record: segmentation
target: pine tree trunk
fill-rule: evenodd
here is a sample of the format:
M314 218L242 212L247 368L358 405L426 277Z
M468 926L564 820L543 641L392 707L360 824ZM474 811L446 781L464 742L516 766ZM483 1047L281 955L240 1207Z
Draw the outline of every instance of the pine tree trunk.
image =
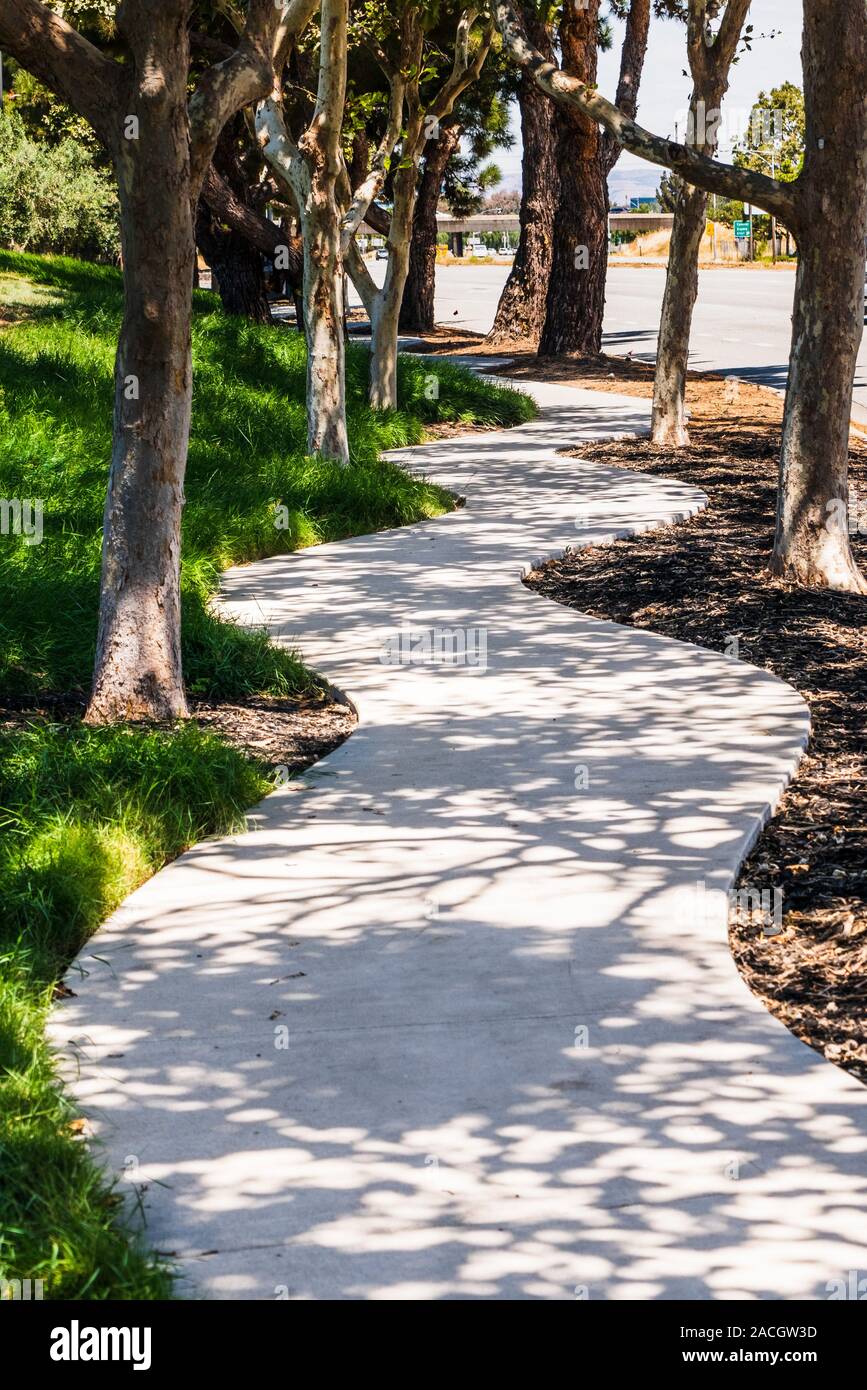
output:
M805 163L801 178L803 193L796 232L800 259L796 283L792 347L783 432L777 525L772 566L774 572L807 586L867 593L867 585L852 556L846 519L848 499L848 443L854 376L863 327L864 241L867 229L867 26L863 0L845 0L832 6L809 0L805 12L803 56L807 118Z
M594 120L574 110L558 109L554 118L557 130L557 160L560 173L559 201L554 224L553 252L547 294L545 318L539 344L539 355L574 353L597 356L601 351L607 265L609 199L599 128ZM564 63L572 74L593 85L597 76L599 0L589 0L587 7L573 12L566 7L560 29Z
M518 92L523 146L522 169L523 185L520 212L520 238L513 264L499 301L493 325L486 341L491 345L512 340L528 340L537 345L543 327L552 256L552 230L558 198L559 177L556 156L555 109L527 71L522 71ZM531 14L526 20L530 40L546 57L553 58L550 34L546 24Z
M701 242L706 228L707 194L685 183L680 190L675 211L659 334L652 411L652 437L654 444L681 447L689 444L685 405L685 397L692 319L698 292L698 261Z
M428 140L426 147L425 168L420 182L413 224L408 270L399 319L399 330L406 332L432 332L435 327L435 288L437 233L437 209L446 167L459 145L461 132L459 124L441 126L438 138Z
M114 441L104 524L100 615L93 688L86 718L92 724L141 719L165 720L187 715L180 647L180 527L191 408L191 304L195 253L191 205L185 38L176 39L161 52L154 40L153 69L162 69L162 89L154 96L151 74L143 74L131 110L141 122L138 137L127 141L116 162L120 197L125 301L115 369Z

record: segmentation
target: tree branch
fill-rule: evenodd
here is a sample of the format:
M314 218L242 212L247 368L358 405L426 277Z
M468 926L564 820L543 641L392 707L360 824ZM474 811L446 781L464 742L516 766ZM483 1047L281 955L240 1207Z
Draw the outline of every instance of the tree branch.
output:
M302 213L309 194L309 172L299 148L288 132L281 101L276 94L257 105L255 117L256 133L263 156L278 181L287 184L298 208Z
M3 0L0 4L0 47L87 120L108 150L115 150L120 137L121 100L123 89L123 68L105 56L61 17L36 0Z
M638 96L647 49L650 20L650 0L631 0L622 50L618 84L615 105L633 120L636 114L638 105ZM602 138L602 162L606 176L610 174L619 157L621 146L607 132Z
M381 191L386 179L391 158L400 137L405 95L405 82L402 74L395 72L390 80L390 93L389 110L386 130L372 160L370 169L354 193L349 207L343 218L341 232L343 255L347 252L350 242L367 215L372 203Z
M292 285L300 285L302 273L302 258L297 245L288 240L281 228L240 201L215 166L211 164L206 173L202 191L202 198L214 215L221 221L244 237L251 245L265 256L273 258L281 248L287 248L287 268Z
M548 61L530 45L511 0L495 0L496 23L515 61L531 73L537 86L559 105L576 109L600 123L626 149L651 163L671 169L688 182L707 191L750 202L776 215L797 234L800 222L799 212L798 181L784 183L753 171L720 163L690 148L647 131L600 94Z
M479 46L472 61L469 56L469 36L478 12L471 9L463 12L457 26L454 63L451 74L438 95L427 109L427 114L437 119L450 115L458 98L479 77L490 48L494 32L494 22L488 23L483 32Z
M370 274L356 243L352 241L348 247L344 262L346 270L368 314L372 317L380 290Z
M337 163L341 152L341 138L346 91L346 59L348 39L348 0L322 0L320 21L321 35L319 69L316 104L310 124L299 145L303 152L315 145L322 153L331 167Z
M266 95L271 88L275 66L282 61L290 44L306 25L318 6L318 0L286 0L283 10L272 0L249 0L245 27L237 48L229 57L207 69L200 79L189 103L191 136L191 175L194 189L200 185L211 159L221 130L236 111Z
M711 53L714 63L724 71L728 71L736 55L742 32L750 7L751 0L728 0L716 39L711 49Z

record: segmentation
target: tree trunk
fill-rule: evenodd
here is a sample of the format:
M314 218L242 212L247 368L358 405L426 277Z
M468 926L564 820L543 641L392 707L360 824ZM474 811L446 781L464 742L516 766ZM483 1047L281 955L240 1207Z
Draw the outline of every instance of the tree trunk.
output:
M460 143L461 128L458 124L441 125L439 137L429 139L426 146L425 168L420 183L413 225L408 270L399 319L399 329L406 332L432 332L435 327L435 286L437 235L437 208L447 165Z
M397 371L399 315L409 268L410 245L415 209L418 161L417 157L406 166L398 169L394 182L394 203L389 240L389 256L384 284L375 297L371 311L370 404L377 410L395 410L398 405Z
M867 582L859 571L850 548L847 519L849 427L855 369L863 330L864 248L867 222L867 28L863 0L847 0L833 6L809 0L805 8L803 59L807 117L803 191L796 230L800 259L796 282L792 346L783 431L777 524L772 567L775 573L807 586L867 593Z
M264 278L262 256L247 239L234 230L224 231L217 226L200 199L196 222L196 240L212 271L215 287L219 292L223 309L229 315L244 317L254 322L270 324L272 319Z
M677 197L658 342L652 414L652 439L655 444L678 447L689 445L685 401L692 319L698 292L698 260L706 224L708 194L682 179ZM718 114L728 88L730 67L734 63L750 0L727 0L724 14L713 45L706 42L705 19L691 10L687 24L687 50L693 85L690 108L688 139L707 157L714 157L717 148Z
M689 444L685 405L685 397L692 318L698 291L698 261L701 241L706 227L707 194L691 185L682 184L675 211L658 342L652 413L652 439L654 444L681 447Z
M598 355L601 350L607 264L608 220L608 193L598 123L578 111L558 109L554 117L557 134L557 161L560 172L559 200L554 225L553 249L544 323L539 344L539 355L571 353ZM564 60L570 72L592 86L597 77L599 0L589 0L586 7L574 11L566 6L559 30Z
M409 264L409 244L405 239L390 255L384 286L376 296L371 315L370 404L377 410L396 410L398 406L397 364L400 308ZM398 220L396 210L392 225Z
M307 383L308 453L346 464L350 461L346 418L344 310L343 297L344 276L340 249L340 218L332 181L324 189L315 170L310 204L303 210L304 234L304 316L307 345Z
M543 325L552 255L552 228L557 205L559 180L556 156L555 108L539 89L530 73L522 71L518 92L523 146L522 167L523 185L520 212L520 236L514 262L500 298L492 328L486 340L492 346L512 340L529 340L537 345ZM547 57L554 60L548 25L531 14L527 18L527 28L534 46Z
M224 311L230 315L244 317L259 324L269 324L273 321L265 286L264 271L261 255L237 233L232 232L227 235L219 256L213 267Z
M104 521L100 615L93 689L85 719L94 724L140 719L169 720L187 715L180 649L180 527L191 408L191 353L190 328L194 257L187 102L187 39L185 29L171 35L169 24L155 27L149 70L139 72L129 111L139 120L138 137L124 142L116 161L120 199L125 301L115 369L114 443Z
M848 458L853 382L863 323L864 267L863 239L867 226L865 199L858 199L853 180L845 180L848 200L833 206L830 197L821 203L824 221L800 228L792 347L784 420L773 572L803 585L867 593L867 582L860 573L851 551L848 527ZM843 163L851 171L850 159L843 145Z
M304 160L305 199L298 198L303 230L304 254L304 312L307 346L308 453L348 465L350 459L346 415L344 310L344 268L341 250L341 212L336 187L340 170L340 142L346 93L348 0L323 0L320 17L321 37L318 95L314 115L298 146Z

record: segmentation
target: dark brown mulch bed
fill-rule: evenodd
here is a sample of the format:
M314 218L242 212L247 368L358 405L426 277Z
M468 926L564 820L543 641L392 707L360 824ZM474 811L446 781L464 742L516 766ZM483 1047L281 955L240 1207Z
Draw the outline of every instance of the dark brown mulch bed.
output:
M740 634L740 657L785 679L807 699L813 719L813 740L797 776L742 869L739 884L783 892L783 931L769 936L760 926L733 920L729 929L733 954L745 981L797 1036L867 1083L867 749L867 599L798 588L770 578L767 567L773 534L780 405L769 393L741 385L739 400L725 403L719 381L713 391L706 382L692 386L692 446L683 453L654 448L646 441L620 441L593 447L593 461L683 480L703 488L711 502L706 511L689 522L628 540L571 554L528 577L529 585L553 599L589 614L723 651L730 634ZM867 497L867 448L856 442L850 459L856 494ZM852 546L867 569L867 540L855 535ZM571 380L590 385L573 366Z
M352 732L357 721L353 707L335 692L325 689L317 694L297 699L258 698L239 704L190 700L191 716L202 728L221 735L238 749L290 774L301 772L338 747ZM84 700L74 695L43 696L38 703L22 702L19 706L9 700L0 710L0 728L22 727L39 719L55 722L73 722L81 719L85 707Z
M293 774L304 770L338 747L353 732L357 719L352 706L330 693L323 691L321 698L307 698L295 701L259 698L242 705L193 702L192 714L198 724L224 736L238 748L273 765L286 768Z

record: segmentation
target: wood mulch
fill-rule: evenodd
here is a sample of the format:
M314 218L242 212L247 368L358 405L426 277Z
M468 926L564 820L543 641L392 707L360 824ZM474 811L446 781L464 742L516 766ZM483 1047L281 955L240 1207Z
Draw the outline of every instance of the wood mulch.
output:
M303 771L342 744L355 728L357 717L353 708L339 692L323 687L319 692L299 698L258 697L241 704L190 699L191 717L202 729L218 734L239 750L268 764L283 778ZM80 721L86 704L78 695L49 695L40 699L17 702L6 699L0 707L0 729L9 730L25 727L35 722L70 723ZM162 727L151 724L136 727Z
M576 451L575 456L698 485L710 498L708 509L694 519L625 541L576 551L527 577L529 585L551 598L588 614L722 651L737 634L741 659L773 672L796 688L811 707L812 741L796 777L741 870L738 887L783 892L783 930L775 935L732 914L730 944L741 975L772 1013L805 1042L867 1084L867 747L867 608L863 597L804 590L770 576L767 566L773 539L776 480L782 401L774 392L744 383L726 389L720 378L709 374L691 380L686 401L691 412L691 446L683 452L654 447L646 440L621 440ZM576 385L650 395L652 369L641 363L562 361L544 364L528 351L510 375L564 380ZM855 495L867 501L867 443L852 435L851 466ZM854 535L852 548L867 570L867 536Z
M358 720L353 707L334 691L322 690L321 698L307 697L295 701L261 697L240 705L224 703L213 704L197 701L192 706L192 716L200 726L221 735L242 751L294 774L303 771L342 744L354 730Z

